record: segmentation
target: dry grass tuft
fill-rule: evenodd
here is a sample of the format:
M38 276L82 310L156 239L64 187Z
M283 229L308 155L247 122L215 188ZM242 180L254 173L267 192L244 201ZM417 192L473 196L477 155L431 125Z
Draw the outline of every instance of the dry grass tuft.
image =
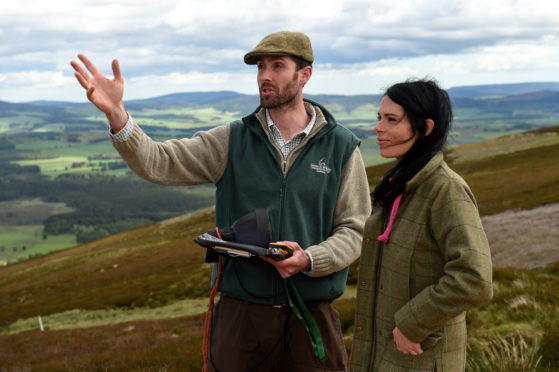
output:
M469 344L469 355L467 369L470 372L536 372L540 363L542 358L539 352L540 342L538 339L528 339L519 333L508 337L498 336L486 342L475 345Z

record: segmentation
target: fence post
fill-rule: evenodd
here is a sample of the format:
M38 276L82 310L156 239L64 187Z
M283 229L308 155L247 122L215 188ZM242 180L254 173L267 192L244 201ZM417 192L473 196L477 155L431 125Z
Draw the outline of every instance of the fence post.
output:
M44 330L42 319L40 315L38 317L39 327L41 331L45 331Z

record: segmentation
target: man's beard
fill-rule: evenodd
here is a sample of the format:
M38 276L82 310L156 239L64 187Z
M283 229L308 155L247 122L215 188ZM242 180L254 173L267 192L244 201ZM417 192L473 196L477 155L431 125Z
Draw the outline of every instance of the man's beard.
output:
M278 89L277 86L267 83L263 83L260 88L267 86L274 88L276 94L271 96L265 97L264 98L260 92L260 103L262 107L269 109L287 107L293 104L298 93L298 75L299 74L295 73L293 79L282 89Z

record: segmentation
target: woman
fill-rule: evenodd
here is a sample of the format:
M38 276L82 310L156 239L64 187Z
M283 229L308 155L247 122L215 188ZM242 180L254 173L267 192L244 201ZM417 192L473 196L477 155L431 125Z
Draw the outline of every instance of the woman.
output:
M355 326L350 367L351 371L463 371L465 367L466 333L465 311L489 301L492 295L492 269L489 246L483 229L474 197L465 181L448 167L441 152L444 147L452 118L451 104L447 93L430 80L418 80L396 84L388 89L380 104L376 130L381 156L398 159L396 165L390 169L372 193L373 211L366 224L360 261Z

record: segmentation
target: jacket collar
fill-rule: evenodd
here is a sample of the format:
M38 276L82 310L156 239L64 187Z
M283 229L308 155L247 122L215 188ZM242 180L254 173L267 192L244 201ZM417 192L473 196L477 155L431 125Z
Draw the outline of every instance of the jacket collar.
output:
M322 128L327 127L333 127L337 125L337 124L334 118L324 107L317 103L313 101L308 99L304 99L305 103L310 103L314 107L316 114L316 121L311 132L309 133L308 137L314 137ZM260 124L265 133L268 133L267 124L265 109L260 105L250 116L254 115Z
M444 157L442 152L438 152L411 180L407 182L406 187L406 192L413 190L421 184L434 173L434 171L444 162Z

